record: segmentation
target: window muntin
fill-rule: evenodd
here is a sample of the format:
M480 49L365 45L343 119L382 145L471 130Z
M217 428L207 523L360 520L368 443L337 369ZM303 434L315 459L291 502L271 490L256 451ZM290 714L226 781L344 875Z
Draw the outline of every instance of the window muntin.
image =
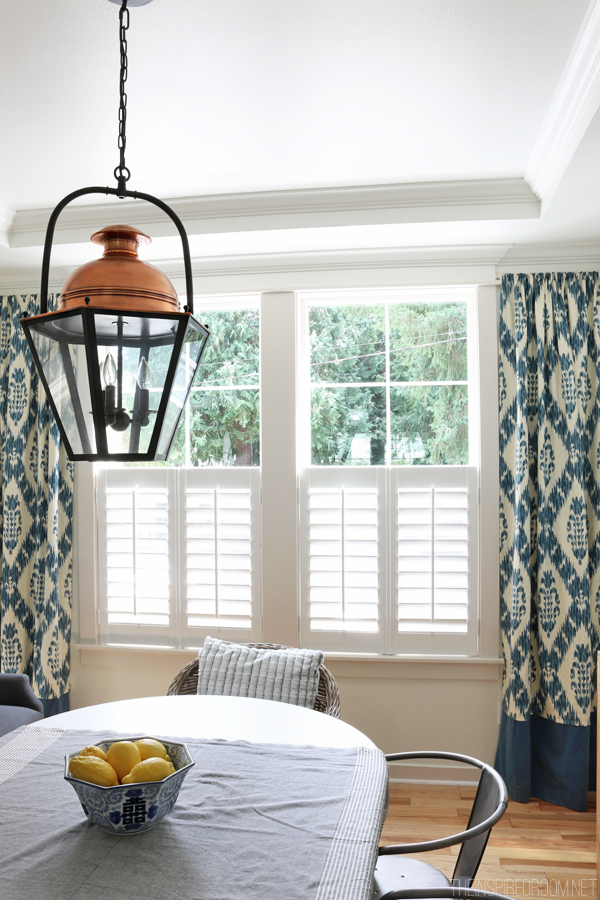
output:
M467 319L467 299L450 300L445 298L404 300L396 298L364 303L308 304L308 314L311 424L311 465L467 465L469 458Z

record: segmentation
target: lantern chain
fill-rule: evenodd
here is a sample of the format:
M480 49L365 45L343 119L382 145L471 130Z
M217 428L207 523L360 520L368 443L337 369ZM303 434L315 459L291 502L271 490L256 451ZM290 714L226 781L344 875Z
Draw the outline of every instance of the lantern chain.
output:
M120 153L120 161L114 172L120 194L124 195L126 183L129 179L131 174L125 163L127 104L127 96L125 89L128 71L127 46L127 38L126 33L129 27L129 10L127 6L128 0L123 0L119 13L120 67L120 92L118 145Z

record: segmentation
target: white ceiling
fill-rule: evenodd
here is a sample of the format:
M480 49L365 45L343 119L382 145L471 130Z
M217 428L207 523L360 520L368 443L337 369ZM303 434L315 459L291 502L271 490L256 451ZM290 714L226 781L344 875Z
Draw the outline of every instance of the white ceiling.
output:
M202 289L270 288L286 279L261 278L260 273L339 270L348 264L391 267L485 261L494 271L543 260L588 267L600 261L600 0L307 0L157 0L130 11L127 164L132 172L130 187L171 201L185 222ZM0 0L2 63L0 79L0 286L18 289L36 278L49 210L65 195L85 185L115 185L112 172L117 163L118 53L118 6L107 0ZM89 206L107 201L95 196L61 215L53 254L53 278L58 285L67 270L98 253L88 241L92 231L118 217L148 230L156 240L146 257L161 261L176 274L181 248L171 226L137 201L100 211Z

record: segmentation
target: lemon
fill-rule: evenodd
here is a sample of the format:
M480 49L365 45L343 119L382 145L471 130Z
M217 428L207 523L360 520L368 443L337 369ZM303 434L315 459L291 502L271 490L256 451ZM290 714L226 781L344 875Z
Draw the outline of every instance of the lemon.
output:
M74 778L105 787L110 787L118 785L119 781L115 769L106 761L94 755L79 755L71 759L69 765L69 771Z
M140 762L134 766L131 772L122 779L123 784L160 781L176 771L173 764L163 758L151 757Z
M157 740L152 738L142 738L134 742L140 752L142 761L152 757L157 758L170 759L163 744Z
M104 750L98 746L94 745L89 746L80 751L79 756L94 756L106 761L107 757Z
M140 751L132 741L119 741L114 743L108 748L106 756L108 762L116 771L119 780L122 784L124 778L133 768L137 764L141 761Z

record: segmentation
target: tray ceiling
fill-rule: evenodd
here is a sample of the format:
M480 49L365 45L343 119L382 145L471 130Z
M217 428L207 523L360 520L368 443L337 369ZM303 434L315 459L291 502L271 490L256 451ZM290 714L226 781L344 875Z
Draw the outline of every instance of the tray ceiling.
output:
M195 257L437 247L502 246L502 256L532 247L586 247L600 258L600 3L585 0L310 0L157 0L130 11L127 164L133 173L130 186L172 201L185 220ZM0 269L4 279L36 268L48 211L69 191L89 184L114 184L112 170L117 163L118 53L118 7L104 0L0 1L4 69L0 85ZM58 230L54 266L68 268L96 253L88 242L97 210L70 209ZM155 241L148 258L167 260L178 255L177 242L143 210L138 213ZM114 206L98 215L115 215Z

